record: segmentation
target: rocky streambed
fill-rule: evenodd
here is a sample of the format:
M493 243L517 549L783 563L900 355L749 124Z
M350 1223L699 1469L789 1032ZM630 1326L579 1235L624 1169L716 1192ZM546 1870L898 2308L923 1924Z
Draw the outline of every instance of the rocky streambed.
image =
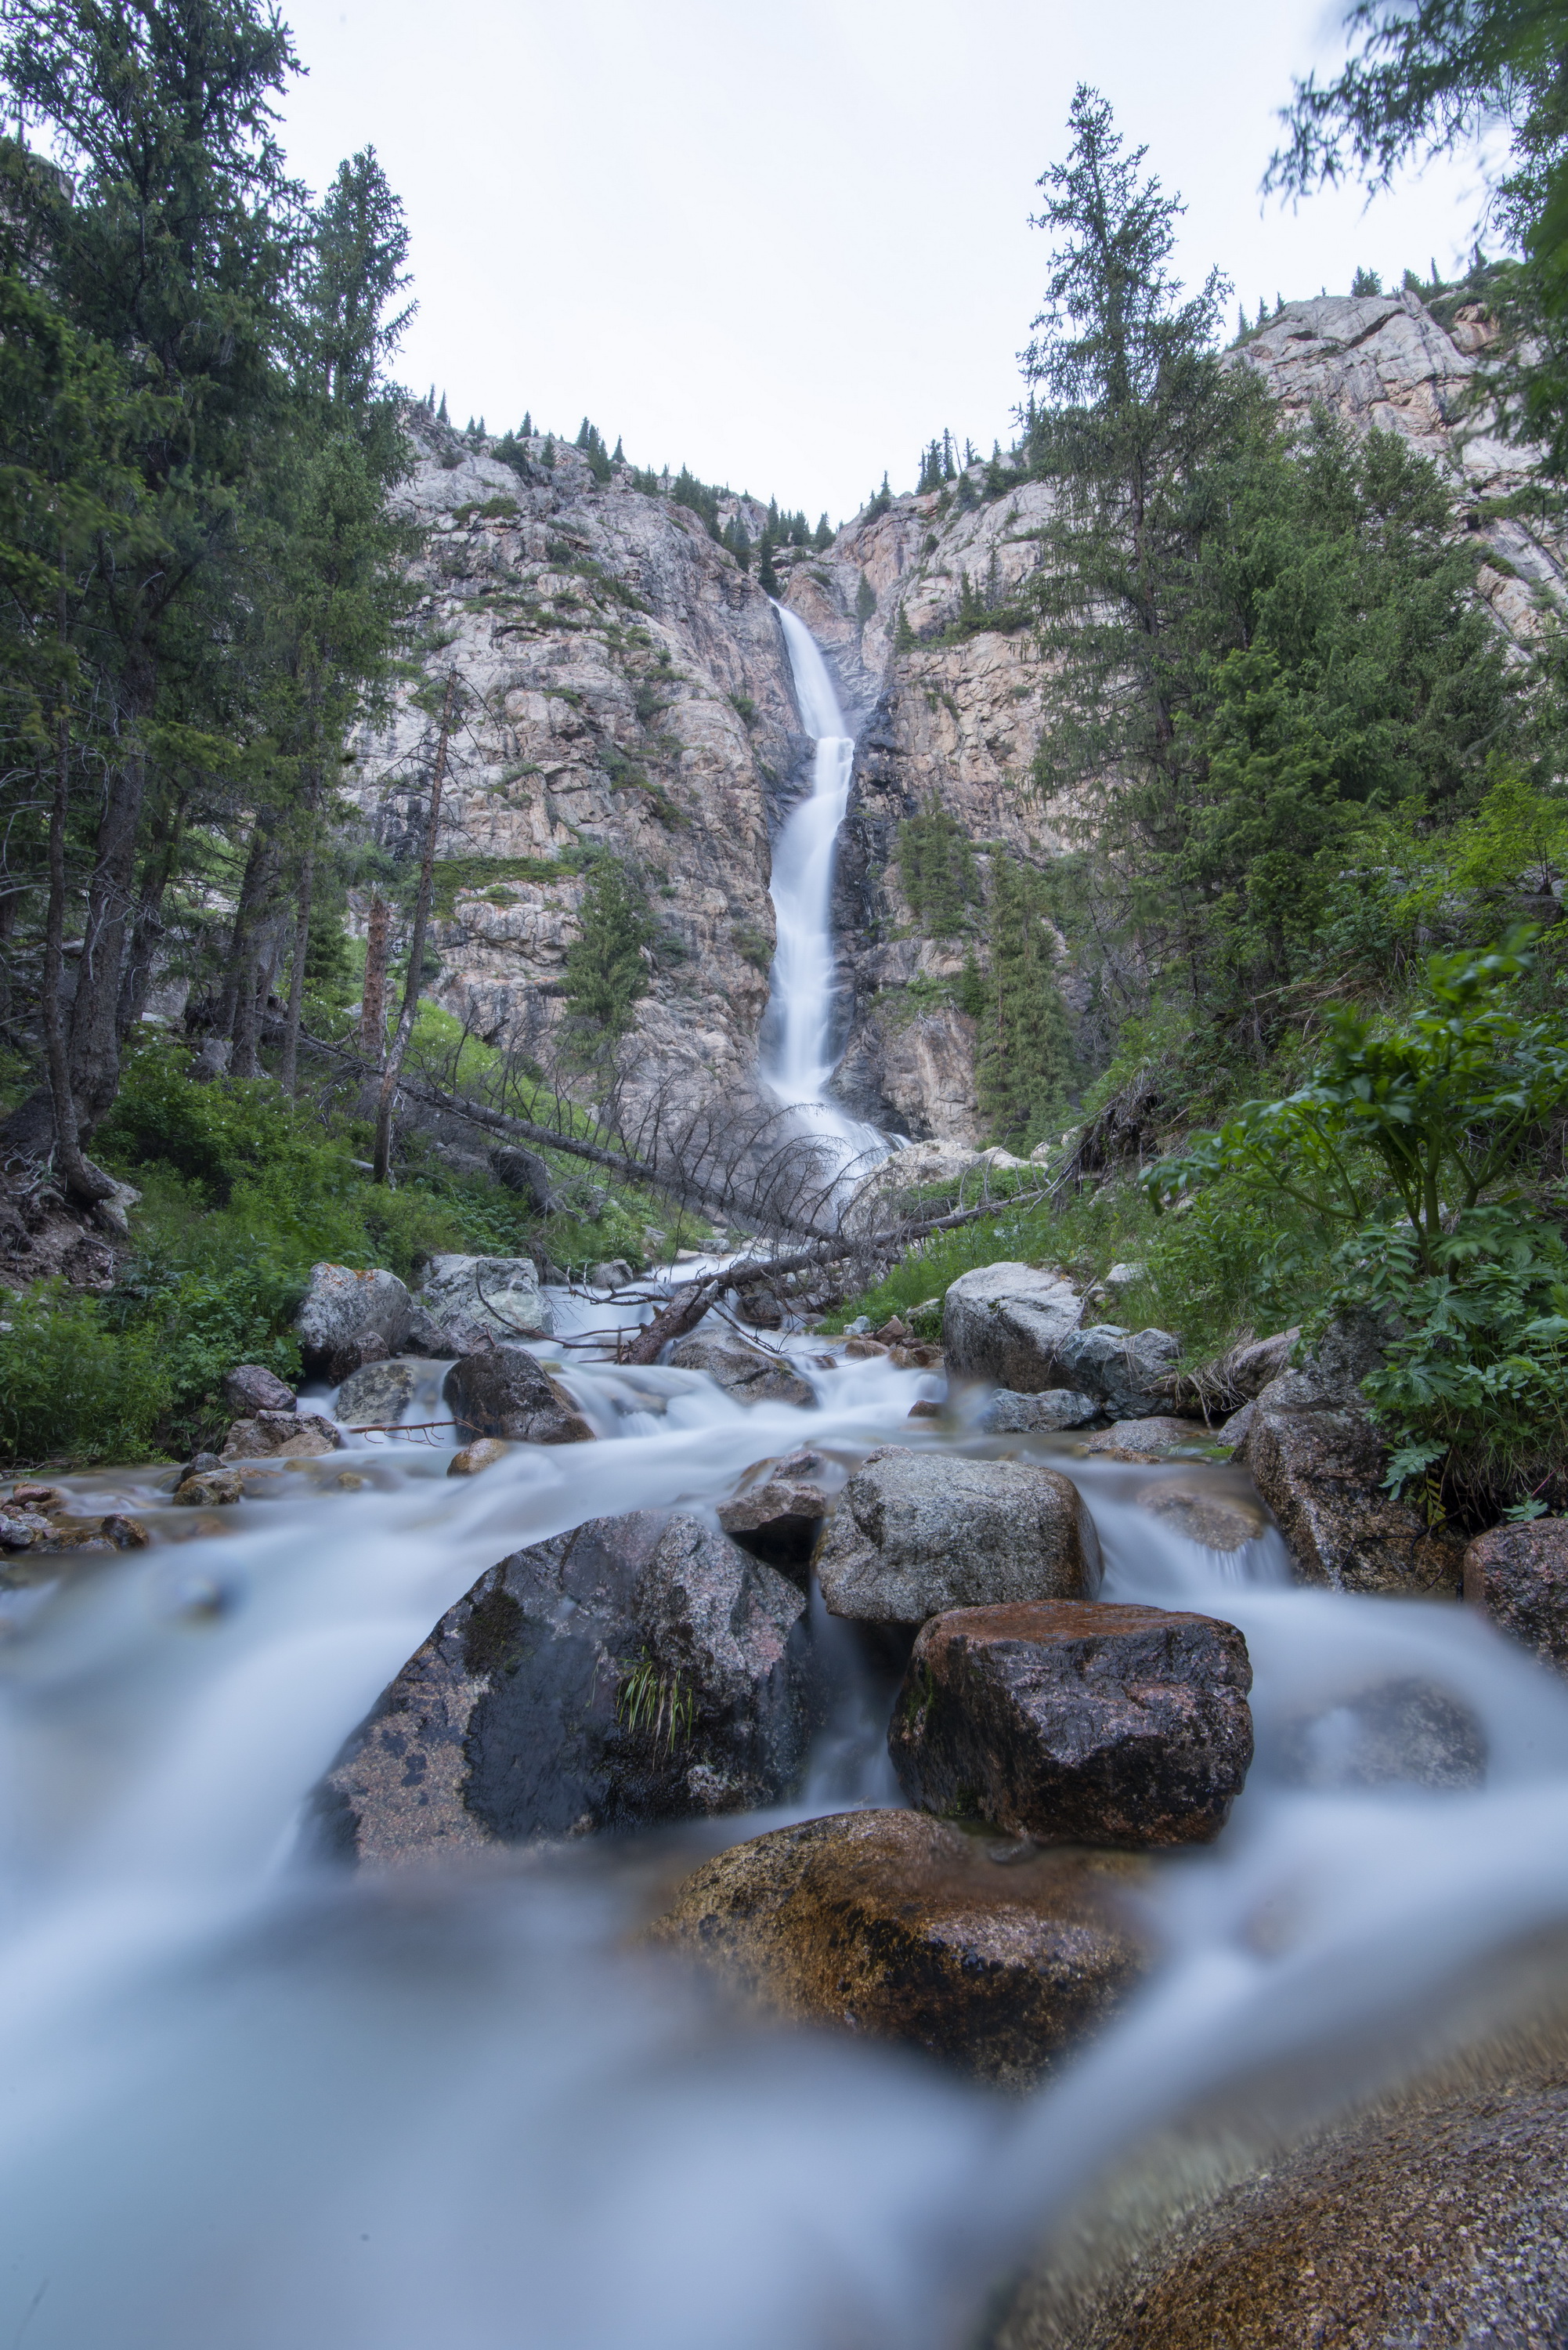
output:
M301 1324L316 1375L300 1397L235 1373L228 1443L180 1471L100 1471L16 1493L1 1508L6 1888L1 2156L17 2259L0 2307L28 2345L326 2345L894 2344L997 2342L1457 2340L1484 2302L1498 2342L1551 2337L1560 2282L1526 2179L1558 2161L1554 2040L1411 2088L1442 2039L1538 2012L1553 1970L1538 1955L1568 1914L1564 1562L1550 1524L1443 1544L1377 1492L1376 1440L1355 1397L1364 1333L1337 1331L1302 1362L1289 1333L1182 1383L1166 1335L1101 1325L1061 1275L995 1266L949 1294L945 1362L890 1336L834 1343L718 1320L654 1367L616 1363L616 1334L653 1311L635 1287L569 1295L473 1262L438 1265L421 1291L323 1267ZM1432 2252L1429 2197L1476 2205L1474 2262ZM1298 2278L1321 2240L1342 2323ZM1342 2237L1376 2273L1352 2306ZM1400 2170L1429 2106L1441 2118L1415 2170ZM1295 2285L1245 2282L1289 2257Z

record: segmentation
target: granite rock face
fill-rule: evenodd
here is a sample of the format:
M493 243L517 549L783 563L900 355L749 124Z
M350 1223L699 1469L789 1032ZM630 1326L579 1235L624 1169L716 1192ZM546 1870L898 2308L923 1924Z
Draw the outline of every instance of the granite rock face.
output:
M732 1847L686 1879L648 1939L695 1958L765 2010L794 2021L833 2025L922 2049L1000 2085L1028 2087L1110 2019L1147 1969L1151 1950L1126 1896L1147 1865L1127 1856L1074 1851L1024 1856L917 1813L868 1811L810 1820Z
M694 1520L652 1511L596 1521L501 1561L448 1613L346 1745L313 1800L318 1835L339 1856L386 1865L448 1850L624 1828L777 1800L803 1764L813 1716L805 1596L794 1585Z
M1290 1410L1274 1408L1268 1388L1255 1404L1246 1442L1246 1460L1260 1495L1279 1523L1301 1581L1340 1590L1376 1594L1454 1594L1460 1586L1463 1544L1445 1529L1428 1529L1415 1508L1380 1490L1387 1456L1364 1410L1356 1409Z
M296 1315L296 1329L306 1367L338 1381L365 1362L381 1359L399 1351L407 1334L411 1310L409 1292L399 1277L382 1269L360 1271L320 1262L312 1267L308 1291Z
M1208 1617L1139 1607L1063 1603L959 1609L931 1620L918 1637L889 1730L889 1752L910 1803L947 1816L981 1819L1049 1843L1085 1843L1133 1848L1210 1841L1224 1825L1253 1757L1250 1663L1243 1636L1233 1627Z
M412 1304L435 1326L486 1332L498 1340L547 1336L554 1330L549 1305L542 1295L537 1270L530 1258L482 1257L448 1253L431 1258L421 1287L414 1294Z
M1470 1543L1463 1558L1463 1593L1467 1601L1483 1610L1498 1627L1560 1671L1568 1670L1568 1521L1543 1520L1494 1527Z
M460 1445L484 1437L551 1445L591 1440L594 1432L566 1393L523 1347L501 1346L460 1357L446 1376L442 1396L453 1411Z
M1034 1394L1080 1385L1063 1374L1063 1348L1082 1323L1083 1301L1066 1274L1015 1263L997 1263L965 1274L949 1286L943 1303L943 1343L947 1368L952 1378L985 1380L1015 1393Z
M1085 1572L1076 1490L1064 1476L1031 1463L971 1461L950 1453L921 1453L900 1446L873 1451L846 1483L815 1555L819 1585L829 1614L875 1622L915 1626L946 1609L1000 1605L1012 1601L1075 1597L1083 1593Z

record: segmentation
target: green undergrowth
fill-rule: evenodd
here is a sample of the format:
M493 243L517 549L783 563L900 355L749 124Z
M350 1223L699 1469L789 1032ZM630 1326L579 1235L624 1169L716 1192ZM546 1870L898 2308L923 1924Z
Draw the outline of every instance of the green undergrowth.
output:
M315 1262L325 1259L359 1268L382 1265L413 1284L429 1255L441 1252L535 1256L570 1273L607 1256L646 1264L652 1227L666 1232L660 1253L708 1238L652 1191L617 1182L568 1152L542 1149L563 1204L549 1215L483 1176L452 1174L417 1129L401 1135L396 1189L373 1184L365 1167L372 1139L368 1125L291 1104L271 1079L192 1084L182 1049L161 1040L133 1057L114 1112L94 1139L95 1156L142 1192L114 1290L88 1297L54 1282L0 1305L0 1461L31 1466L186 1457L224 1425L222 1378L238 1362L260 1362L289 1379L300 1371L291 1322Z

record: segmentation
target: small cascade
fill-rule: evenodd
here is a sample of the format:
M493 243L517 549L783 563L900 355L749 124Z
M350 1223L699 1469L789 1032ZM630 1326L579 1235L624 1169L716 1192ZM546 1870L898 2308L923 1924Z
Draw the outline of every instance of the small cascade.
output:
M886 1156L889 1146L877 1129L853 1118L827 1095L835 1066L836 962L831 927L831 896L837 836L846 811L855 750L826 662L811 633L793 612L776 605L803 721L815 743L811 792L792 810L775 846L771 892L776 917L777 946L772 972L768 1037L759 1074L777 1100L836 1152L846 1170L857 1161L867 1167Z

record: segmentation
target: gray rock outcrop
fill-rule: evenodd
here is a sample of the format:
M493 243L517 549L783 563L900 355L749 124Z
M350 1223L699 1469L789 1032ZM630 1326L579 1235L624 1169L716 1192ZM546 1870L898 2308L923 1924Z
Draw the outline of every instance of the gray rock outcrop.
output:
M873 1451L848 1482L826 1526L815 1560L819 1584L829 1614L872 1622L916 1625L946 1609L1030 1599L1077 1597L1083 1591L1085 1572L1076 1491L1066 1478L1033 1463L974 1461L893 1446Z
M537 1270L531 1258L508 1258L442 1253L430 1259L421 1285L413 1295L412 1305L434 1327L485 1333L499 1340L542 1337L554 1332L550 1306L542 1295Z
M296 1315L296 1331L306 1369L337 1381L364 1363L398 1353L407 1335L411 1311L409 1291L400 1278L384 1269L356 1270L322 1261L312 1267L307 1293Z
M634 1826L763 1803L782 1796L804 1762L812 1717L805 1595L793 1584L698 1522L665 1513L639 1513L589 1523L512 1555L486 1573L446 1616L349 1740L313 1799L317 1837L339 1856L383 1865L445 1851Z
M1243 1635L1234 1627L1201 1615L1110 1604L1059 1603L961 1609L934 1618L919 1634L895 1710L888 1743L901 1785L911 1803L941 1814L983 1820L1042 1841L1140 1847L1210 1841L1224 1825L1251 1762L1251 1667Z
M943 1314L943 1346L949 1377L987 1381L1012 1392L1033 1394L1075 1386L1062 1372L1062 1348L1082 1323L1083 1301L1067 1275L1057 1272L1004 1261L961 1274L945 1292Z

